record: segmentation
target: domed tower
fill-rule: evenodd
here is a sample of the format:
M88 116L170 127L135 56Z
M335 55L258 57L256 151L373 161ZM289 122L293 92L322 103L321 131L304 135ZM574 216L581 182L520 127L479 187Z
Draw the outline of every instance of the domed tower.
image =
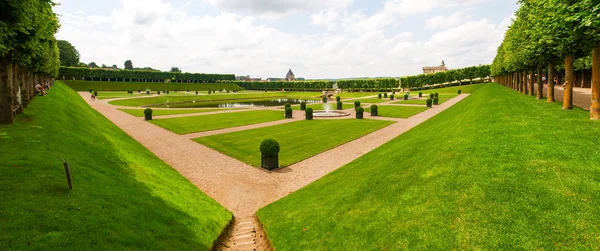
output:
M286 75L286 80L289 81L295 81L296 79L294 74L291 69L291 67Z

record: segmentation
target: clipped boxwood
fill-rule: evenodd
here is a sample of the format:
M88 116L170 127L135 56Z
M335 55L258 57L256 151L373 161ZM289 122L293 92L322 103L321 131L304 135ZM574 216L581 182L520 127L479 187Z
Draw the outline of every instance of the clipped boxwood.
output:
M305 103L304 101L300 103L300 110L306 110L306 101Z
M433 99L433 104L436 105L438 105L439 99L440 98L436 97Z
M378 99L382 99L382 94L378 94Z
M313 120L313 109L309 107L310 108L307 108L305 112L306 114L306 120Z
M150 95L150 91L148 89L146 92L147 95Z
M439 96L440 95L436 92L434 95L434 98L438 98Z
M364 108L360 107L356 108L356 119L363 119Z
M458 90L458 94L461 95L462 94L462 90Z
M197 95L200 93L197 91L194 93Z
M157 94L160 95L160 91L157 91Z
M433 100L431 99L427 99L426 102L428 108L431 108L432 106Z
M434 94L432 93L430 93L430 99L433 99L434 98Z
M169 94L169 91L167 89L166 94Z
M378 116L378 106L376 105L371 105L371 116Z
M260 147L261 157L261 167L266 169L269 170L275 169L279 167L278 162L278 155L280 151L280 146L278 142L272 139L266 139L261 143Z
M141 92L141 90L138 90L138 94L142 93Z
M323 99L323 103L327 103L328 99L327 97L323 97L322 101Z
M360 107L361 103L360 101L355 101L354 103L355 109L358 107Z
M408 100L409 96L410 95L406 94L404 96L404 100Z
M336 102L340 102L341 101L341 97L340 96L336 96Z
M93 93L96 98L98 96L98 92L96 91L93 92Z
M422 92L419 92L419 98L423 97L422 96Z
M391 95L390 96L390 100L394 100L395 99L395 95L393 94Z
M90 95L93 91L92 89L89 89L89 90Z
M151 108L147 108L144 110L145 120L152 120L152 116L153 110Z
M343 103L340 101L337 102L337 108L336 106L337 110L343 110Z
M284 105L285 109L292 107L291 106L291 104L289 103L287 103Z
M384 93L384 98L388 98L388 97L387 93Z
M292 118L293 109L290 107L286 107L285 110L285 118Z

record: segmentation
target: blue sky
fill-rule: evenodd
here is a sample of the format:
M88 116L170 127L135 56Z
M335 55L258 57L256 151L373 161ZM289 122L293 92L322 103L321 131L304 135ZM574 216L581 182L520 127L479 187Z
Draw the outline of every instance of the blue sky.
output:
M437 65L443 59L450 68L490 63L517 6L516 1L498 0L253 0L109 0L100 1L80 0L60 0L60 5L54 10L61 15L61 29L57 36L74 44L81 54L81 61L122 66L125 60L131 59L137 67L148 66L164 70L176 65L186 72L216 72L257 77L283 77L290 67L298 76L317 79L322 78L396 76L419 74L422 66Z

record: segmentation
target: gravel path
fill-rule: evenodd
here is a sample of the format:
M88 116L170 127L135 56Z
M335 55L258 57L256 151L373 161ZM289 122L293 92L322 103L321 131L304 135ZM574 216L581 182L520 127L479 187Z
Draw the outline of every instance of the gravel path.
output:
M581 108L586 110L590 110L591 100L592 95L591 88L585 88L573 87L573 105ZM564 98L564 90L562 86L555 86L554 89L556 102L562 102ZM548 86L544 84L544 97L547 98L547 92ZM535 84L535 89L537 92L537 84Z
M398 119L397 123L335 148L317 155L288 167L274 172L267 172L251 166L190 140L190 135L178 135L139 118L120 111L103 101L90 101L88 92L79 93L89 105L102 114L151 151L164 161L180 172L185 177L207 194L234 213L236 217L250 217L259 209L301 188L387 142L450 107L469 95L463 94L440 105L407 119ZM295 111L294 115L295 119L286 121L296 121L303 118L303 112ZM270 124L263 122L262 127ZM369 118L370 114L365 114L365 118Z

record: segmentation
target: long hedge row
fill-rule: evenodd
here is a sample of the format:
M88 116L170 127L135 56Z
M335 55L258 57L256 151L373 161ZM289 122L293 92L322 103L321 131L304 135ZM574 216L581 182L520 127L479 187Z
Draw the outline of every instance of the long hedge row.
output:
M459 84L466 80L472 83L474 79L482 79L489 78L490 74L490 65L483 65L479 66L475 66L441 72L430 74L424 74L413 76L401 77L401 88L417 89L440 84L458 82Z
M337 80L337 86L339 89L351 91L376 91L391 90L399 87L398 79L392 78L377 78L373 79L361 79Z
M232 83L237 85L247 90L275 90L298 91L320 91L333 88L334 82L325 80L315 80L313 81L284 81L262 82L231 81L220 82L223 83Z
M58 75L60 79L69 80L81 80L104 81L139 82L163 82L168 79L170 81L180 83L192 82L193 83L199 83L204 82L211 83L228 80L235 80L235 74L216 74L194 73L184 73L152 71L126 70L114 70L80 67L60 67Z
M87 91L91 89L95 91L125 91L129 90L136 91L144 91L148 89L152 91L203 91L212 90L216 91L221 90L237 91L243 89L237 85L230 83L183 83L135 82L116 82L94 81L70 80L66 80L63 82L76 91Z

